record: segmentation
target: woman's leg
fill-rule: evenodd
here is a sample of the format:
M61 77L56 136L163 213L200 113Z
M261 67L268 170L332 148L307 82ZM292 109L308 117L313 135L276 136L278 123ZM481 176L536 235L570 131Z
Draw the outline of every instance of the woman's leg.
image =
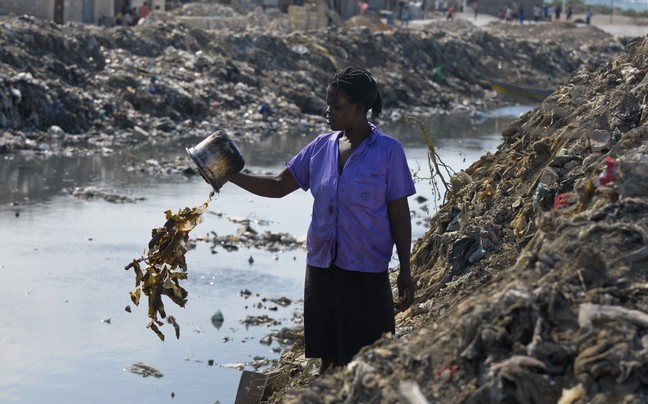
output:
M335 360L326 358L321 358L319 373L321 375L328 372L334 370L332 369L343 367L345 364L339 362Z
M321 358L319 373L321 375L325 373L328 369L332 367L333 361L333 360L325 358Z

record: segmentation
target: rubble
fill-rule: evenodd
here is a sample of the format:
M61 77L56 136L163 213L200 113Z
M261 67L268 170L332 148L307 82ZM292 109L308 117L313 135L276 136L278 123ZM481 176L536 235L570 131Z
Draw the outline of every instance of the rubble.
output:
M503 402L553 402L568 403L645 402L648 395L648 291L645 267L648 256L648 201L645 197L647 134L645 100L648 66L648 37L633 41L624 54L592 71L584 66L535 109L527 113L503 131L503 142L494 154L489 153L458 175L447 201L432 218L429 232L415 243L412 272L420 287L414 307L397 315L397 338L387 336L361 351L349 366L318 378L307 368L269 401L274 402L354 402L411 402L413 396L436 402L498 403ZM300 362L301 346L284 353L281 366L291 370ZM478 239L485 253L479 260L465 260ZM360 384L370 373L372 382ZM400 332L410 326L414 332Z
M124 369L126 371L139 375L143 377L147 377L152 376L156 378L160 378L164 376L159 370L147 364L141 362L137 362L131 365Z
M91 186L86 187L77 187L63 190L76 198L88 200L94 200L101 199L107 202L114 203L136 203L146 199L141 197L133 197L125 195L121 195L112 190Z
M291 31L288 16L277 10L263 10L245 2L235 2L232 8L217 4L186 4L173 14L155 13L135 27L101 27L71 23L62 26L27 16L0 19L0 127L5 129L0 139L0 153L31 151L46 155L107 147L113 150L144 142L170 142L182 137L203 138L219 128L237 140L248 141L278 134L302 134L326 130L324 94L327 76L342 66L355 62L370 68L381 84L389 119L397 119L409 113L441 113L454 110L483 110L510 102L491 91L490 80L497 80L521 86L553 90L580 66L592 67L609 61L623 50L621 42L594 27L578 27L572 24L539 27L492 24L480 28L459 19L453 25L441 19L418 29L374 31L354 19L347 27L334 26L306 32ZM262 114L258 107L266 103L273 114Z

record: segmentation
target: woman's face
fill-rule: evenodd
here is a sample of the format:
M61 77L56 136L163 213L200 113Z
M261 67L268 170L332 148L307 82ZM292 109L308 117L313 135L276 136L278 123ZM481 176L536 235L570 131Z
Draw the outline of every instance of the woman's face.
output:
M358 103L351 103L344 92L333 87L329 86L327 90L326 100L327 104L326 117L331 130L344 130L353 127L358 121L358 117L361 116L362 106Z

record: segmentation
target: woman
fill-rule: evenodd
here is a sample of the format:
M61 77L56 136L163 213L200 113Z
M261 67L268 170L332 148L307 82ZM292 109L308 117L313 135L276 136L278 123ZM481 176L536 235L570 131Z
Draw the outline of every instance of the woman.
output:
M383 103L374 78L366 69L350 66L332 75L329 80L326 97L328 122L333 132L322 134L305 147L275 176L236 174L230 182L258 195L268 197L282 197L300 188L311 191L314 197L311 222L307 236L307 266L305 283L304 314L305 352L307 358L321 358L320 374L331 367L346 365L361 348L374 342L384 333L395 331L393 302L388 273L388 265L395 244L400 264L400 270L397 280L400 310L406 310L413 302L415 286L410 273L411 224L407 197L416 192L402 146L397 140L382 133L366 117L370 109L374 119L380 115Z

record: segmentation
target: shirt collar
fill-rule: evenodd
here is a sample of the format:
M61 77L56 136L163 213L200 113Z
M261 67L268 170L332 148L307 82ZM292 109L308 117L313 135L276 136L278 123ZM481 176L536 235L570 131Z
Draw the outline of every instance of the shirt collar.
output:
M371 132L369 137L366 144L370 144L374 142L377 136L378 130L376 126L373 123L369 122L370 128L371 128ZM344 131L338 131L335 136L336 140L340 138L342 136L343 132Z
M368 144L370 144L374 142L377 137L377 133L378 129L376 127L373 123L369 122L370 128L371 128L371 132L370 136L368 140Z

